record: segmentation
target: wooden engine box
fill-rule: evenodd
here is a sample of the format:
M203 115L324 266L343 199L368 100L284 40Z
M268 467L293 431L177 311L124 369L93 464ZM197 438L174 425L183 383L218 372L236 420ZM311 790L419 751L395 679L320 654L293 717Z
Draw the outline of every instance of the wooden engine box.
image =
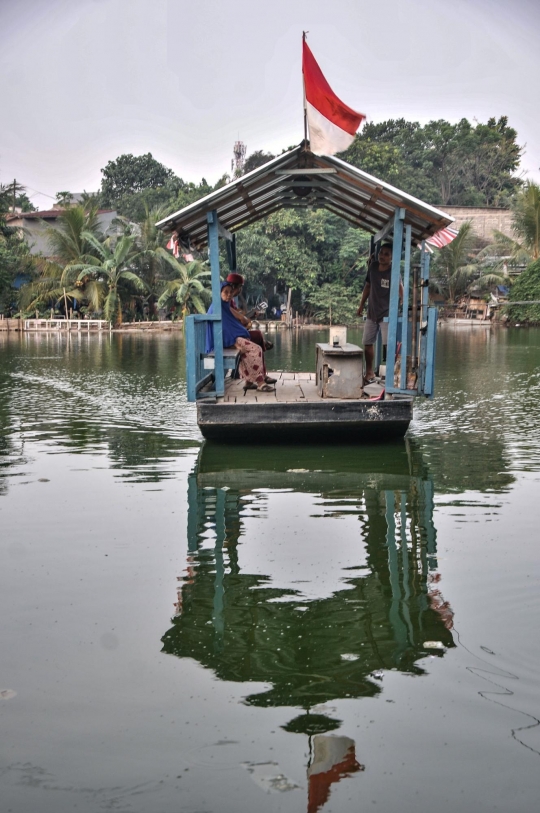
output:
M360 398L362 394L363 374L363 351L359 346L347 343L342 346L325 343L316 344L316 370L318 394L323 398L350 399Z

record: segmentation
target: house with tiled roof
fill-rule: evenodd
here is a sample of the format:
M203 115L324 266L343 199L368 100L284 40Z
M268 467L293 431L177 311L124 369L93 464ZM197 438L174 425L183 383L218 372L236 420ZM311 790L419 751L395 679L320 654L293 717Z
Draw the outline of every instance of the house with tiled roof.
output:
M49 210L33 212L17 212L6 215L6 222L9 227L20 230L26 239L30 247L30 252L35 255L41 255L52 258L47 232L47 228L58 228L58 219L64 210L63 208L53 208ZM97 221L100 229L104 234L115 232L113 221L118 217L115 209L100 209L97 214Z

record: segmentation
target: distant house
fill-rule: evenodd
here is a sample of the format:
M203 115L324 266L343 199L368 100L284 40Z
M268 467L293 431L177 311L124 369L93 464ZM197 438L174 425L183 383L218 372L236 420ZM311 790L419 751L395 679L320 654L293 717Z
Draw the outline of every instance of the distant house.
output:
M46 232L48 228L58 228L58 218L64 210L60 208L54 208L50 210L34 212L15 212L6 216L7 225L12 228L19 229L25 237L30 246L30 252L35 255L39 254L52 259L51 250ZM116 210L108 209L102 209L98 211L97 220L101 231L106 234L114 233L115 229L113 222L117 215Z
M455 313L456 319L468 319L485 321L490 318L490 306L482 297L472 294L462 297L459 301Z

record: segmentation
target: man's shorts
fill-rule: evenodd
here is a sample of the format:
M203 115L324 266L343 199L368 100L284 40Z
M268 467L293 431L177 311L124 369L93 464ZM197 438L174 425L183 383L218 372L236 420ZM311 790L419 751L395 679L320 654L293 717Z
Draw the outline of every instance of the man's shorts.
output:
M366 318L363 335L363 345L374 345L376 341L377 337L380 331L383 345L387 345L388 327L388 322L382 322L378 323Z

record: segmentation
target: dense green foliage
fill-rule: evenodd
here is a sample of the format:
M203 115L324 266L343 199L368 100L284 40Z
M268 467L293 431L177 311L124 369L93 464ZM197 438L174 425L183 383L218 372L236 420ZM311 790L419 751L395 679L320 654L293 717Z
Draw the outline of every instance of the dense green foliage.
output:
M540 259L539 258L527 267L514 284L511 291L510 302L536 301L540 301ZM507 314L511 320L522 323L540 323L540 304L532 305L512 305L507 308Z
M15 305L17 296L14 286L18 277L23 278L30 274L33 263L26 240L14 229L9 227L6 222L6 215L9 209L11 192L9 187L0 186L0 313L9 313ZM19 196L26 197L23 188L19 188Z
M516 194L512 201L514 237L510 237L498 231L494 231L494 242L485 247L478 255L478 259L496 260L494 270L498 271L507 266L519 271L540 257L540 186L528 180Z
M15 231L6 227L5 222L0 214L0 313L10 313L17 300L16 292L13 287L18 277L25 278L31 271L33 263L28 246L25 241L18 236Z
M466 118L455 124L441 120L422 125L402 119L366 124L353 143L340 157L352 164L434 205L505 206L519 186L519 180L514 174L519 166L522 149L516 142L517 132L508 126L507 117L489 119L487 123L473 125Z
M334 309L332 321L353 319L364 276L364 261L369 252L369 235L349 225L342 219L324 210L299 210L283 209L239 232L237 253L239 270L246 278L246 293L253 301L261 295L269 296L275 288L280 293L291 287L293 291L292 308L320 321L330 320L330 305Z
M156 160L149 152L142 156L134 156L130 154L121 155L114 161L110 161L102 171L103 177L99 198L101 206L115 208L119 214L134 222L141 222L148 210L158 207L163 208L164 216L169 212L177 210L202 197L222 185L229 179L225 176L213 187L203 178L199 184L185 182L176 176L174 172Z
M513 206L514 212L514 225L516 233L522 237L522 245L529 253L530 257L534 260L540 259L540 186L531 182L527 182L522 190L516 195Z
M15 181L6 185L0 183L0 213L6 213L14 208L24 212L31 212L37 210L26 193L26 188Z
M130 154L121 155L115 161L109 161L105 168L101 170L103 176L101 192L104 205L113 205L125 195L137 193L149 188L156 188L165 186L169 183L174 183L177 179L172 170L166 168L153 157L150 153L140 156L134 156Z
M470 222L466 222L460 228L457 236L451 243L435 253L431 267L431 288L445 295L447 302L454 303L461 297L467 294L483 295L487 293L492 286L503 284L508 284L509 280L503 268L495 264L495 266L478 253L477 247L480 241L474 235Z
M270 161L275 157L273 154L264 152L259 150L252 153L246 160L244 166L244 173L246 174Z
M162 307L178 316L205 308L208 279L205 253L195 257L195 262L176 260L165 250L166 236L154 226L159 220L230 182L226 174L212 187L204 178L198 183L186 182L148 153L140 156L122 154L103 168L101 189L97 195L84 194L81 203L75 206L70 192L59 192L56 199L67 207L49 234L52 260L33 260L32 281L21 291L21 306L25 311L57 306L66 287L70 303L76 298L90 314L106 309L116 319L155 318ZM540 189L534 184L522 184L516 174L522 150L505 116L482 123L433 121L423 125L402 119L366 124L342 159L434 205L513 205L517 240L502 238L482 252L469 227L462 227L458 238L447 248L434 254L433 284L451 303L467 292L488 292L490 286L502 280L503 261L528 262L540 256ZM238 270L246 277L245 295L249 305L263 298L277 306L292 288L292 309L317 321L353 321L363 284L370 236L323 209L283 209L237 233ZM4 220L0 245L0 290L8 290L12 299L14 273L30 262L25 242L8 230ZM96 214L99 207L115 208L121 218L115 234L100 235ZM259 149L245 159L245 174L275 157ZM4 212L12 203L13 186L0 188ZM117 252L129 245L129 249L119 262ZM22 202L24 188L15 190Z

